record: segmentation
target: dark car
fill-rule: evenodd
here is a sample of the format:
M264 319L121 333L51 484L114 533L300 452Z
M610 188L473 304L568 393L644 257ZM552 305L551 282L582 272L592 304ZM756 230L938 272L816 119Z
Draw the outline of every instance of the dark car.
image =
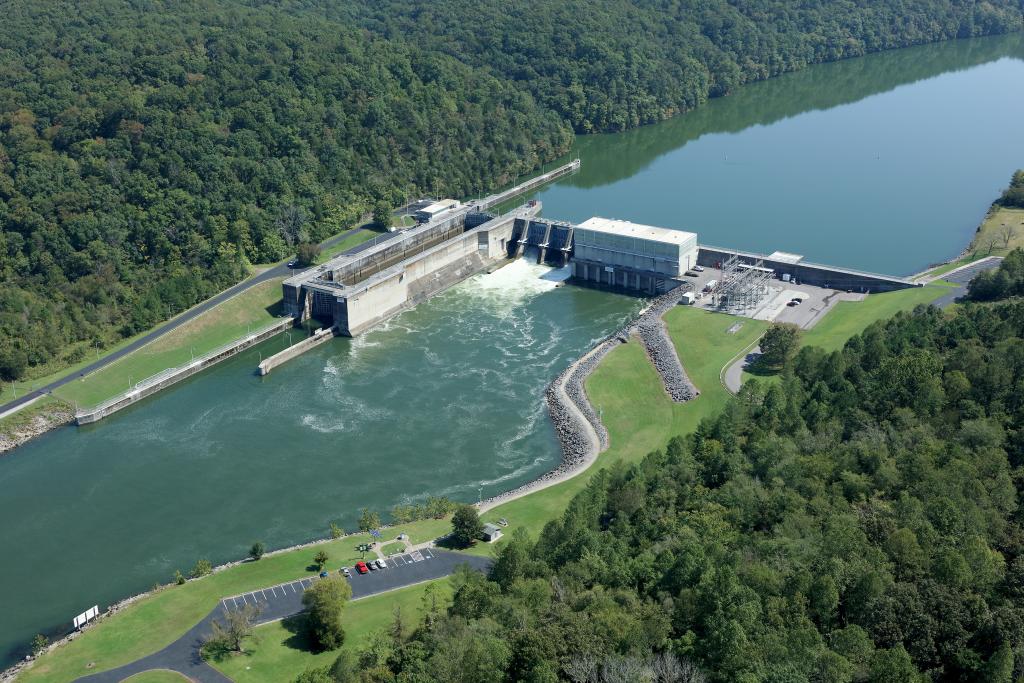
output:
M319 573L320 578L327 578L329 574L329 572L325 570L323 571L321 571L320 574Z

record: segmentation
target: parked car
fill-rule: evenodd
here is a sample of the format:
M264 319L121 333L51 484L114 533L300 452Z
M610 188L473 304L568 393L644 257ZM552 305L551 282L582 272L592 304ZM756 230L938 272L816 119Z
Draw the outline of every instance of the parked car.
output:
M366 563L362 561L358 561L355 566L357 570L360 574L367 574L369 570L368 569Z
M699 265L694 265L692 270L693 270L697 272L702 272L706 269L703 266Z
M296 260L292 260L287 263L287 267L290 268L294 268L298 266L298 261Z
M374 571L378 569L378 568L374 560L371 560L365 564L371 571Z
M351 573L348 567L344 567L341 569L341 573L347 578L351 578Z
M327 578L329 574L329 572L325 570L324 570L319 573L320 578Z
M695 271L691 270L687 270L686 272L685 270L684 276L689 277L699 277L699 274Z
M794 307L799 305L798 301L791 300L785 304L789 307Z
M795 304L799 304L803 302L803 298L801 297L793 297L791 301L797 303Z
M375 559L375 564L378 569L386 569L387 567L386 563L381 559L377 559L376 561Z

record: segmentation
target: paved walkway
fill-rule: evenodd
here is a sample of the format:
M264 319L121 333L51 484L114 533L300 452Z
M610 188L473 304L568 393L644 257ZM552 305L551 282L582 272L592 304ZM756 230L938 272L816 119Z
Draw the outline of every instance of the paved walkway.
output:
M212 631L212 622L216 619L223 620L226 613L255 603L261 610L255 621L257 625L279 620L302 612L302 595L318 578L304 578L298 580L226 598L200 622L179 639L158 652L121 667L79 678L78 681L93 683L117 683L134 674L153 669L167 669L179 672L197 683L231 683L229 679L201 659L200 650L202 644ZM352 568L352 599L356 600L452 574L459 565L466 564L479 571L488 571L492 561L488 558L426 548L394 556L385 560L388 568L361 575Z

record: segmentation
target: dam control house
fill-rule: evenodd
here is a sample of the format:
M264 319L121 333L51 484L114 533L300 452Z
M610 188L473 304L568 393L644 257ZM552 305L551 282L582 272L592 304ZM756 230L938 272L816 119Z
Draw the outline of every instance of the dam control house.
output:
M681 277L697 263L698 247L696 233L633 223L629 221L592 217L574 228L574 252L572 258L572 275L580 281L656 294L674 288Z

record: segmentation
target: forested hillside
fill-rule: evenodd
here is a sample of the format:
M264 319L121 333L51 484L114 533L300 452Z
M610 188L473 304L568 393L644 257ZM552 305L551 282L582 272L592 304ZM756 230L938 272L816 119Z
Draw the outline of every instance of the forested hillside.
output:
M808 346L788 365L781 384L749 382L721 414L632 467L601 472L535 542L518 535L502 549L489 579L468 572L458 578L453 606L444 614L428 613L412 635L376 644L354 659L345 654L333 668L304 673L301 681L628 681L815 682L1018 681L1024 666L1024 532L1019 501L1024 469L1024 301L966 305L951 316L927 306L873 325L834 354Z
M6 2L0 32L0 379L19 377L36 364L68 362L162 320L242 277L248 264L276 260L291 254L295 243L324 237L350 224L378 199L395 204L410 195L436 192L461 196L482 192L566 151L577 131L622 129L673 115L743 83L815 62L932 40L1020 29L1020 0L963 3L945 0L790 3L780 0L683 2L534 0L520 3L438 0L418 2L321 2L247 3L240 0L36 2Z

